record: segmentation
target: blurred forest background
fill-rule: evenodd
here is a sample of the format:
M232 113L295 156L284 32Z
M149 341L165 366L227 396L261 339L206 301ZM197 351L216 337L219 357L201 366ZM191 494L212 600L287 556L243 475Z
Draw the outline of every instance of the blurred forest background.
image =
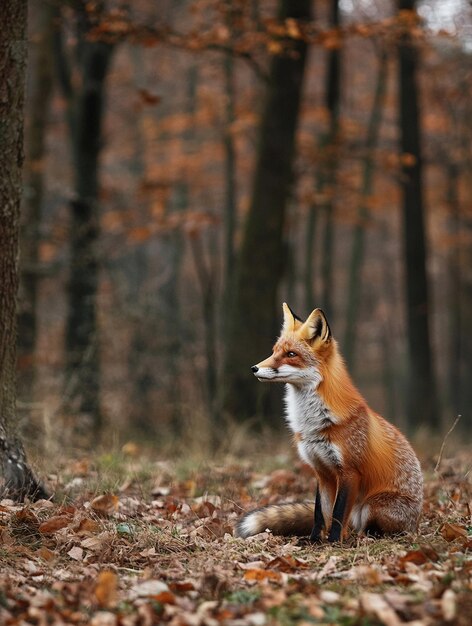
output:
M283 299L302 317L316 307L323 308L355 380L371 406L405 430L446 430L459 413L464 432L472 414L472 21L467 0L165 0L103 1L31 0L29 10L29 44L22 213L18 346L18 416L26 439L65 444L133 438L164 444L174 440L225 439L234 423L281 428L281 390L255 382L249 367L267 356L279 329Z

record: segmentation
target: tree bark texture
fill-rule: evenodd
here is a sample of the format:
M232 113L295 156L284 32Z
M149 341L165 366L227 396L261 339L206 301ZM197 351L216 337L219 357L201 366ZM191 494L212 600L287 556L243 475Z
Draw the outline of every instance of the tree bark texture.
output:
M334 278L333 274L334 220L335 205L334 196L338 156L340 103L341 99L341 49L335 48L328 52L325 81L325 90L324 99L326 108L329 113L329 127L320 142L321 163L316 178L316 195L322 194L327 198L320 204L314 203L309 210L306 233L304 279L305 307L308 311L316 305L322 307L328 317L332 319L333 309L333 286ZM316 231L320 226L324 228L322 235L322 249L319 272L315 272L315 241ZM330 0L330 26L338 29L340 22L339 0ZM315 276L321 286L319 295L315 290ZM320 297L319 301L315 303L315 297ZM320 217L325 218L322 223Z
M227 320L228 311L231 301L231 297L234 279L236 216L237 207L236 196L236 150L232 126L235 120L235 107L236 99L234 61L233 55L229 52L224 59L224 68L225 96L226 101L225 112L224 146L225 156L225 178L224 245L225 272L224 283L225 294L224 317ZM232 2L227 0L227 25L232 37L236 27L234 23L236 18Z
M407 398L407 410L408 424L410 428L423 424L434 429L439 429L439 417L429 323L430 314L428 289L426 239L422 179L422 159L420 118L417 77L418 55L407 26L399 45L400 144L402 167L403 219L405 262L405 275L409 366ZM399 0L399 9L413 11L415 7L414 0Z
M334 228L335 196L334 192L338 165L339 122L341 99L341 48L335 48L329 51L326 81L326 90L325 95L326 107L329 112L330 126L326 143L327 161L323 184L319 185L320 191L324 191L327 196L323 209L325 216L325 223L323 241L322 263L320 269L323 280L322 298L320 303L329 319L333 318L334 270ZM331 0L331 27L337 29L340 24L339 0Z
M30 3L31 33L27 106L26 141L27 154L26 169L26 186L23 199L23 209L21 218L20 265L20 283L18 321L18 351L19 395L22 400L31 401L34 396L35 368L35 351L37 328L36 317L37 287L39 276L39 251L41 210L43 199L45 156L45 142L46 128L53 86L53 42L55 7L49 2Z
M27 462L23 447L20 441L13 433L16 417L16 348L17 332L16 301L18 285L18 260L19 210L21 194L21 169L23 161L23 112L27 45L26 40L27 0L4 0L0 7L0 216L0 458L2 470L0 489L1 494L22 500L26 495L35 498L47 496L45 492L34 476Z
M269 352L278 329L277 324L280 314L277 292L285 267L284 229L286 208L292 182L292 167L306 56L306 44L301 40L289 43L290 51L273 57L271 65L265 103L261 121L259 143L251 203L244 227L236 268L234 297L227 334L227 347L225 363L225 411L239 419L268 413L268 388L255 381L250 373L250 366L263 358ZM279 19L293 18L301 21L310 19L311 0L282 0L279 5Z
M465 241L467 242L463 247L461 257L461 279L462 285L460 306L461 308L461 319L462 339L460 353L454 356L460 360L460 396L457 401L459 412L462 416L462 423L460 427L463 432L469 434L472 415L472 327L472 246L470 242L472 241L472 220L468 215L464 215L461 220L462 224L462 228L466 235Z
M454 417L464 413L465 406L462 401L464 390L462 376L462 356L463 348L461 339L463 334L462 305L462 270L461 247L459 243L459 234L463 227L461 217L459 193L459 187L460 179L458 166L451 159L447 164L446 172L447 180L447 201L450 213L450 233L453 241L449 254L448 264L449 284L449 299L450 303L449 314L450 358L450 363L448 381L448 405Z
M380 60L373 103L368 126L363 167L363 174L361 194L361 203L358 208L357 223L354 229L349 270L349 276L346 318L346 328L343 346L343 352L351 371L355 371L355 358L356 340L358 332L358 319L362 297L362 277L365 253L365 240L366 230L370 217L366 204L368 199L372 192L374 182L375 164L374 158L379 136L387 79L387 57L384 52Z
M97 300L99 276L99 175L100 157L103 145L103 128L105 85L113 48L109 43L89 39L88 35L91 25L83 2L79 2L77 10L77 68L80 74L80 83L75 90L69 91L69 118L75 173L75 197L71 203L72 221L70 235L70 272L68 288L68 312L66 324L66 382L68 393L68 409L92 417L94 431L99 432L101 428L99 346L97 311ZM71 83L66 78L66 94Z

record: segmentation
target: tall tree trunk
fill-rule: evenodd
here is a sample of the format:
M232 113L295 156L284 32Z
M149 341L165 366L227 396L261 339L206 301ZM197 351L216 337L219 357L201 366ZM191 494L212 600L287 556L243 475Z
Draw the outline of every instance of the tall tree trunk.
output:
M201 292L202 315L204 327L205 371L205 381L207 404L212 426L211 431L212 435L217 432L217 415L218 401L217 394L218 370L216 334L215 330L217 326L216 314L217 272L213 260L216 256L216 242L213 233L209 232L209 254L205 255L202 233L197 232L189 237L189 241L191 248L195 267ZM216 444L216 437L212 437L211 445Z
M459 167L451 160L447 165L446 175L447 179L447 201L450 213L450 230L453 240L449 256L449 277L450 287L449 296L450 358L448 382L448 402L451 412L456 416L462 413L463 409L462 397L463 393L461 372L462 368L462 301L461 294L462 288L461 247L459 241L459 236L461 229L461 220L459 190Z
M254 381L249 369L252 364L258 361L268 352L276 334L279 311L277 300L277 290L285 267L284 248L284 229L286 208L292 181L292 166L295 148L295 135L301 98L306 55L306 44L301 40L291 42L293 49L290 54L283 53L272 58L269 81L261 123L259 145L251 204L246 220L237 263L234 298L227 334L227 348L225 362L225 410L239 419L257 414L261 415L268 407L268 388ZM281 0L279 4L279 20L293 18L301 21L310 19L311 0Z
M21 220L21 245L20 268L21 273L19 299L18 324L18 373L19 397L29 402L34 397L35 368L35 351L37 328L36 318L37 284L39 276L38 255L40 236L41 209L43 200L45 147L46 127L52 93L53 79L53 36L55 9L53 4L46 2L34 3L30 4L31 30L31 51L29 63L29 85L27 103L26 145L27 155L26 167L27 177Z
M76 92L70 92L69 113L75 176L75 197L71 204L72 220L71 227L70 272L68 288L68 311L66 325L66 379L69 409L90 416L95 432L99 432L102 425L100 406L100 392L99 341L96 309L99 277L99 257L97 248L99 239L99 169L103 140L102 130L104 111L105 81L108 71L113 47L107 43L88 39L88 34L91 27L84 2L79 2L77 10L77 21L78 25L77 64L81 80Z
M403 215L408 346L409 366L407 398L407 409L408 423L411 428L424 424L435 430L439 429L439 414L435 381L429 323L430 314L426 265L426 243L422 180L422 163L420 117L418 98L417 73L418 59L417 51L407 26L402 36L399 46L400 145L402 165ZM399 0L399 9L413 11L415 7L415 0Z
M315 241L318 222L318 207L316 203L312 203L309 208L305 237L305 256L304 287L304 296L305 310L308 311L313 307L316 299L315 282Z
M21 168L23 161L23 112L27 45L26 38L27 0L4 0L0 9L0 226L0 460L2 473L0 487L1 494L20 499L28 496L33 498L46 497L46 493L34 476L29 466L20 440L14 436L13 431L16 420L16 339L17 329L16 300L18 284L18 257L19 211L21 192Z
M326 80L326 107L329 112L329 129L325 144L327 159L326 168L324 174L324 180L319 186L324 192L327 198L322 208L325 218L322 248L322 261L320 271L323 281L321 304L329 319L333 319L333 305L334 283L333 267L334 261L334 218L335 204L334 193L338 160L339 136L339 122L341 98L340 94L341 80L341 52L339 48L335 48L329 52ZM339 28L340 22L339 0L331 0L331 28Z
M225 195L224 228L225 232L224 241L225 276L224 280L225 300L225 310L222 315L226 321L231 303L231 296L234 280L235 244L236 216L236 152L233 134L233 126L235 119L235 83L234 60L232 53L228 53L224 59L225 99L226 97L224 139L225 161ZM235 29L235 13L232 0L227 0L227 24L232 37Z
M150 241L145 241L133 247L126 255L125 263L130 274L130 289L125 296L127 300L133 302L133 334L127 356L128 374L131 385L128 414L134 433L140 437L156 437L157 429L152 417L154 410L154 401L151 392L158 387L156 367L153 357L156 353L156 347L150 340L150 319L154 327L158 314L157 307L145 289L150 273ZM133 159L131 167L137 188L145 180L146 170L145 156L146 152L146 137L144 132L142 115L136 115L133 121ZM146 88L145 62L142 46L133 45L130 51L131 60L133 67L134 88L137 92ZM149 219L150 201L147 197L140 199L138 208L140 220L143 224Z
M385 243L385 252L382 256L382 279L384 296L382 300L382 316L381 345L383 364L383 376L386 407L386 418L398 424L403 428L406 426L404 412L398 399L400 395L399 388L401 389L404 382L404 376L398 376L405 369L400 366L402 360L397 356L396 339L397 332L396 316L392 314L398 301L398 297L393 288L395 284L395 275L392 258L388 251L389 231L388 218L381 221L380 230L381 241Z
M465 433L470 434L470 424L472 417L472 386L471 382L472 378L472 243L472 219L465 213L461 221L466 243L463 248L462 253L462 269L461 318L462 323L461 348L461 376L460 413L462 416L462 428Z
M315 243L319 217L317 201L316 200L311 203L308 212L305 235L304 266L303 284L304 292L304 300L305 310L308 311L312 309L316 300L315 279ZM319 192L320 178L318 174L316 185L316 192Z
M332 319L333 271L334 218L334 188L336 179L339 124L341 68L341 51L336 48L328 52L325 82L325 105L329 115L329 127L320 142L320 151L322 158L316 178L315 188L317 195L323 194L327 197L321 205L316 200L309 209L305 242L304 295L305 307L308 311L315 306L315 297L320 299L316 304L323 307L328 317ZM319 257L321 261L319 273L315 272L315 256L316 252L314 244L317 230L320 226L325 227L322 236L322 252ZM338 0L330 0L330 24L332 28L338 28L340 23L339 6ZM315 292L315 278L318 274L320 277L321 293ZM324 217L323 223L319 218Z
M365 236L365 230L369 220L369 212L366 205L368 199L372 192L373 187L375 166L374 155L378 142L387 78L387 57L384 52L380 59L373 104L368 126L363 167L363 176L360 205L358 208L357 221L353 234L353 239L349 269L348 298L346 316L346 328L343 346L343 353L352 370L355 368L355 355L357 327L362 291L362 274L364 262Z

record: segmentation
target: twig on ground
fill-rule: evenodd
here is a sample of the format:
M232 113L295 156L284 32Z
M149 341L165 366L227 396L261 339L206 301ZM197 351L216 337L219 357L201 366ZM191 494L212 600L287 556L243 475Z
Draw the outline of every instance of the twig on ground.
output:
M462 416L459 414L456 418L453 424L445 436L442 443L436 465L433 472L437 473L441 462L444 449L447 439L451 433L452 433Z

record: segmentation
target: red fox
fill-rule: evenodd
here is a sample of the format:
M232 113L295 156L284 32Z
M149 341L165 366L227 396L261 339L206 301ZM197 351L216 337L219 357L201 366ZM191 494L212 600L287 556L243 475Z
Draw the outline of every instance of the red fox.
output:
M286 419L294 437L301 459L313 468L317 478L315 503L271 505L248 513L238 521L236 535L245 538L267 530L280 535L310 535L310 541L319 542L326 533L329 542L340 541L346 534L348 526L359 532L375 536L416 530L423 502L423 481L419 461L407 440L395 427L371 409L352 382L324 314L320 309L315 309L304 322L284 303L284 321L282 331L270 357L251 368L259 381L286 383Z

